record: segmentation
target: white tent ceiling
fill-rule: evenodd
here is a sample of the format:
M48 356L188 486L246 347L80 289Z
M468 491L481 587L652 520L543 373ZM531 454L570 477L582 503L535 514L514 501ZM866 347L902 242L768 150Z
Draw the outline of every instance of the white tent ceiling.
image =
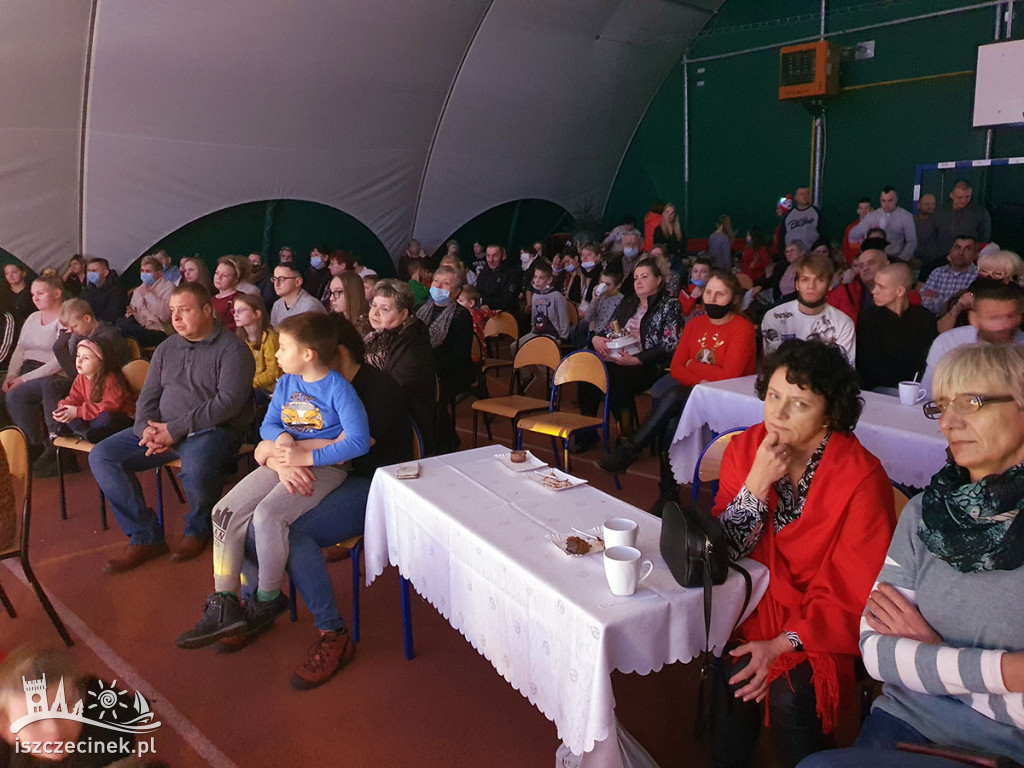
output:
M268 0L32 0L0 0L0 104L0 245L35 268L60 264L75 250L105 256L121 269L159 238L205 214L251 200L290 198L316 201L343 210L366 224L393 254L413 235L432 246L471 218L495 205L525 197L549 199L573 211L587 203L601 210L630 139L657 87L722 0L303 0L285 4Z

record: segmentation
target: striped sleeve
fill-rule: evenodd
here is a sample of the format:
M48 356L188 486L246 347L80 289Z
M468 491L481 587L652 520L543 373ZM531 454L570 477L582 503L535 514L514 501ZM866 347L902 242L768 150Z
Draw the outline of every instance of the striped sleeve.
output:
M916 640L880 634L867 625L866 608L860 623L860 647L865 666L873 678L900 685L912 691L935 695L1008 694L1001 675L1002 650L987 650L920 643ZM919 543L914 533L918 515L909 513L909 506L901 517L882 568L873 589L881 582L887 582L900 591L916 607L917 567L915 543Z

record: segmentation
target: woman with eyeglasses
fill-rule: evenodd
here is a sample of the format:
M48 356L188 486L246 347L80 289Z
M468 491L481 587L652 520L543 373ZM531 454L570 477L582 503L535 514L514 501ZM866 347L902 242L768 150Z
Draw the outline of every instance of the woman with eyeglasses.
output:
M372 330L368 321L369 306L366 296L363 280L353 271L344 271L333 277L329 285L328 297L331 315L342 315L354 325L363 338Z
M789 767L810 754L828 748L844 704L856 702L855 669L860 615L890 541L895 521L893 491L879 460L861 446L853 432L863 407L855 373L838 347L819 341L788 340L766 358L756 384L757 395L764 400L764 421L733 438L724 453L714 511L724 526L731 558L748 556L769 568L768 589L750 616L738 626L722 657L721 672L713 690L711 753L713 767L749 765L762 721L769 721L774 766Z
M869 673L886 684L862 728L854 749L819 754L800 766L820 768L960 765L943 757L910 755L896 749L899 742L942 754L950 748L1003 756L1024 763L1024 518L1018 513L1024 506L1024 350L1006 345L967 345L949 352L938 364L933 383L934 400L924 405L925 416L938 420L952 458L905 507L860 624L860 648Z
M1015 252L1003 250L979 256L977 264L977 276L979 280L989 280L1007 284L1012 282L1016 284L1021 271L1022 261ZM955 293L945 304L937 322L937 327L940 333L956 327L961 327L967 324L974 304L974 283L968 289Z

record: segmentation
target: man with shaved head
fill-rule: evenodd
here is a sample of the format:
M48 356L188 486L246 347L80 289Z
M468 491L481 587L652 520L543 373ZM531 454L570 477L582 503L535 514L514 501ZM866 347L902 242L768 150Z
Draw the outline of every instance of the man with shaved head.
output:
M852 269L843 274L847 281L828 293L828 302L850 316L854 323L858 322L861 311L865 308L873 305L872 291L876 274L880 269L888 264L888 259L884 251L885 241L877 238L869 238L864 241L862 250L855 260Z
M962 235L969 235L978 243L988 243L991 239L991 219L987 210L982 206L972 205L973 193L972 186L962 179L954 185L949 195L950 204L937 211L934 218L936 229L936 252L940 257L948 253L954 245L954 241Z
M900 381L915 379L923 373L929 348L937 335L935 315L922 307L910 304L909 293L914 282L912 272L906 264L900 262L881 267L873 277L872 293L874 305L863 309L857 328L857 350L856 365L863 389L896 389Z
M871 229L877 227L885 232L887 243L885 250L890 260L907 262L913 257L917 247L917 235L914 220L910 212L898 206L898 194L892 186L886 186L881 190L879 208L867 214L849 233L850 243L862 243L869 235Z

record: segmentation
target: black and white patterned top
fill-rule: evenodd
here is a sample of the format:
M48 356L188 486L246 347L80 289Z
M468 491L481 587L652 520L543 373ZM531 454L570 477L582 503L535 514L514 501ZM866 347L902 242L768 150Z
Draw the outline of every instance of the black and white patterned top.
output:
M749 555L760 539L768 512L768 504L754 496L744 485L719 518L725 529L731 559L738 559ZM787 525L800 518L811 482L818 467L831 435L830 430L812 455L795 489L786 475L774 483L778 501L773 521L774 530L777 534Z

